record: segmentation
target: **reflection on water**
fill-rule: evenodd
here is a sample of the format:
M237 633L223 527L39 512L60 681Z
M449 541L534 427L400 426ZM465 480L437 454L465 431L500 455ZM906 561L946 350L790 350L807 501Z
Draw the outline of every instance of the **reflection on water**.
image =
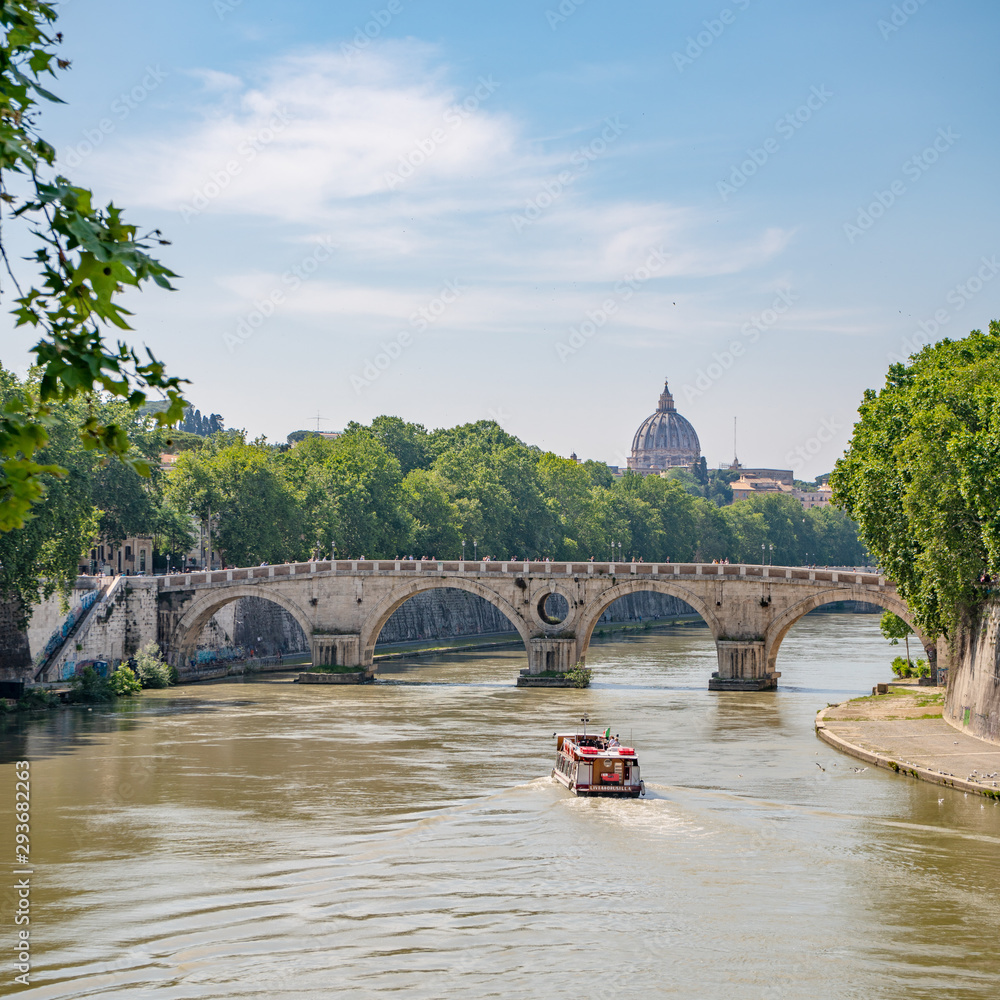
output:
M693 627L594 644L588 657L596 678L589 691L513 688L524 655L518 650L386 664L377 684L360 687L299 686L283 676L154 692L124 709L65 712L43 722L11 727L0 740L6 788L13 788L13 759L32 759L35 984L24 996L189 998L379 996L402 990L416 997L589 997L610 991L621 997L996 997L1000 963L995 946L1000 919L1000 806L870 769L862 774L812 735L814 711L885 678L892 651L878 635L877 616L808 616L791 631L781 650L782 689L750 694L707 692L715 654L706 629ZM637 745L650 794L637 801L576 799L547 777L555 753L550 735L586 713Z

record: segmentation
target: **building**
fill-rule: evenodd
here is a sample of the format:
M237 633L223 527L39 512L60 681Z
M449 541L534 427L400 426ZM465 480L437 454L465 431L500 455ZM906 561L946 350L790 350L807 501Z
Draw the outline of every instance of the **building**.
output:
M771 478L754 476L744 473L739 479L731 483L734 503L746 499L750 494L771 493L779 493L791 495L795 492L792 485Z
M824 482L818 486L816 490L803 491L797 489L793 491L793 495L800 501L805 509L816 507L825 507L831 503L832 494L832 490L828 484Z
M120 545L114 546L104 541L100 541L93 545L80 561L79 570L80 574L103 575L128 575L152 573L153 540L151 536L134 536L124 539Z
M832 490L827 484L822 484L814 490L801 490L789 482L765 476L759 476L750 474L760 471L782 471L780 470L744 470L739 478L731 484L734 503L745 499L752 494L777 493L788 495L799 501L804 509L827 506L831 502Z
M749 480L759 479L764 480L770 480L781 483L792 488L794 484L794 477L793 470L762 468L748 468L739 463L738 458L734 458L734 463L727 465L720 465L721 470L737 472L743 477Z
M701 458L700 441L691 423L676 411L674 401L666 381L656 412L646 418L635 433L632 446L632 452L627 462L628 469L644 474L651 474L678 467L689 468Z

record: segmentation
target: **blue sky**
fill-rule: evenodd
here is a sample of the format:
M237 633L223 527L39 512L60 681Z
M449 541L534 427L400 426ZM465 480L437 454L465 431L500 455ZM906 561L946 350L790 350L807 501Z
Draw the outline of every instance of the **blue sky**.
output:
M665 376L712 464L731 459L733 417L739 420L739 455L744 464L791 466L804 478L829 470L845 445L862 391L880 385L889 362L942 335L960 336L1000 315L996 32L1000 11L986 0L796 3L773 0L691 3L374 1L350 3L178 0L170 5L68 0L60 24L73 66L55 88L69 103L45 114L66 173L126 207L128 217L173 239L163 258L183 276L174 294L151 289L134 298L137 336L191 382L190 400L250 432L278 440L321 414L325 430L388 412L433 427L491 417L524 440L558 452L623 464L635 427L655 406ZM29 344L28 335L13 332L19 359Z

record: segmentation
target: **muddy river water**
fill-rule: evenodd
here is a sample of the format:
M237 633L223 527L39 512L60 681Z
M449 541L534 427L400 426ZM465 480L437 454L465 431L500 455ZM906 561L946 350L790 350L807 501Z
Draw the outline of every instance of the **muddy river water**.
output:
M376 684L361 687L301 686L284 675L153 691L118 709L71 710L2 730L0 745L4 800L13 801L14 761L31 761L31 984L24 997L221 998L381 997L628 998L1000 998L1000 805L858 765L818 741L811 726L816 710L886 680L893 651L878 635L878 616L825 614L803 618L781 646L781 690L749 694L707 692L715 652L705 628L689 627L593 644L594 685L588 690L517 689L512 685L524 655L515 650L386 664ZM556 729L572 729L583 712L639 749L648 795L635 801L577 799L550 779ZM11 992L13 943L9 886L5 886L1 993ZM5 861L13 857L13 820L5 803L0 838Z

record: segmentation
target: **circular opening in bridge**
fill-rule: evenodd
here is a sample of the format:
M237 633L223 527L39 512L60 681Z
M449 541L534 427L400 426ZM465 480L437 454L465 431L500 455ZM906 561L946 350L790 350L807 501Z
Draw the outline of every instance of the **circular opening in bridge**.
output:
M546 624L554 625L559 624L565 620L569 613L568 601L561 594L550 592L542 597L538 603L538 613L541 620Z

